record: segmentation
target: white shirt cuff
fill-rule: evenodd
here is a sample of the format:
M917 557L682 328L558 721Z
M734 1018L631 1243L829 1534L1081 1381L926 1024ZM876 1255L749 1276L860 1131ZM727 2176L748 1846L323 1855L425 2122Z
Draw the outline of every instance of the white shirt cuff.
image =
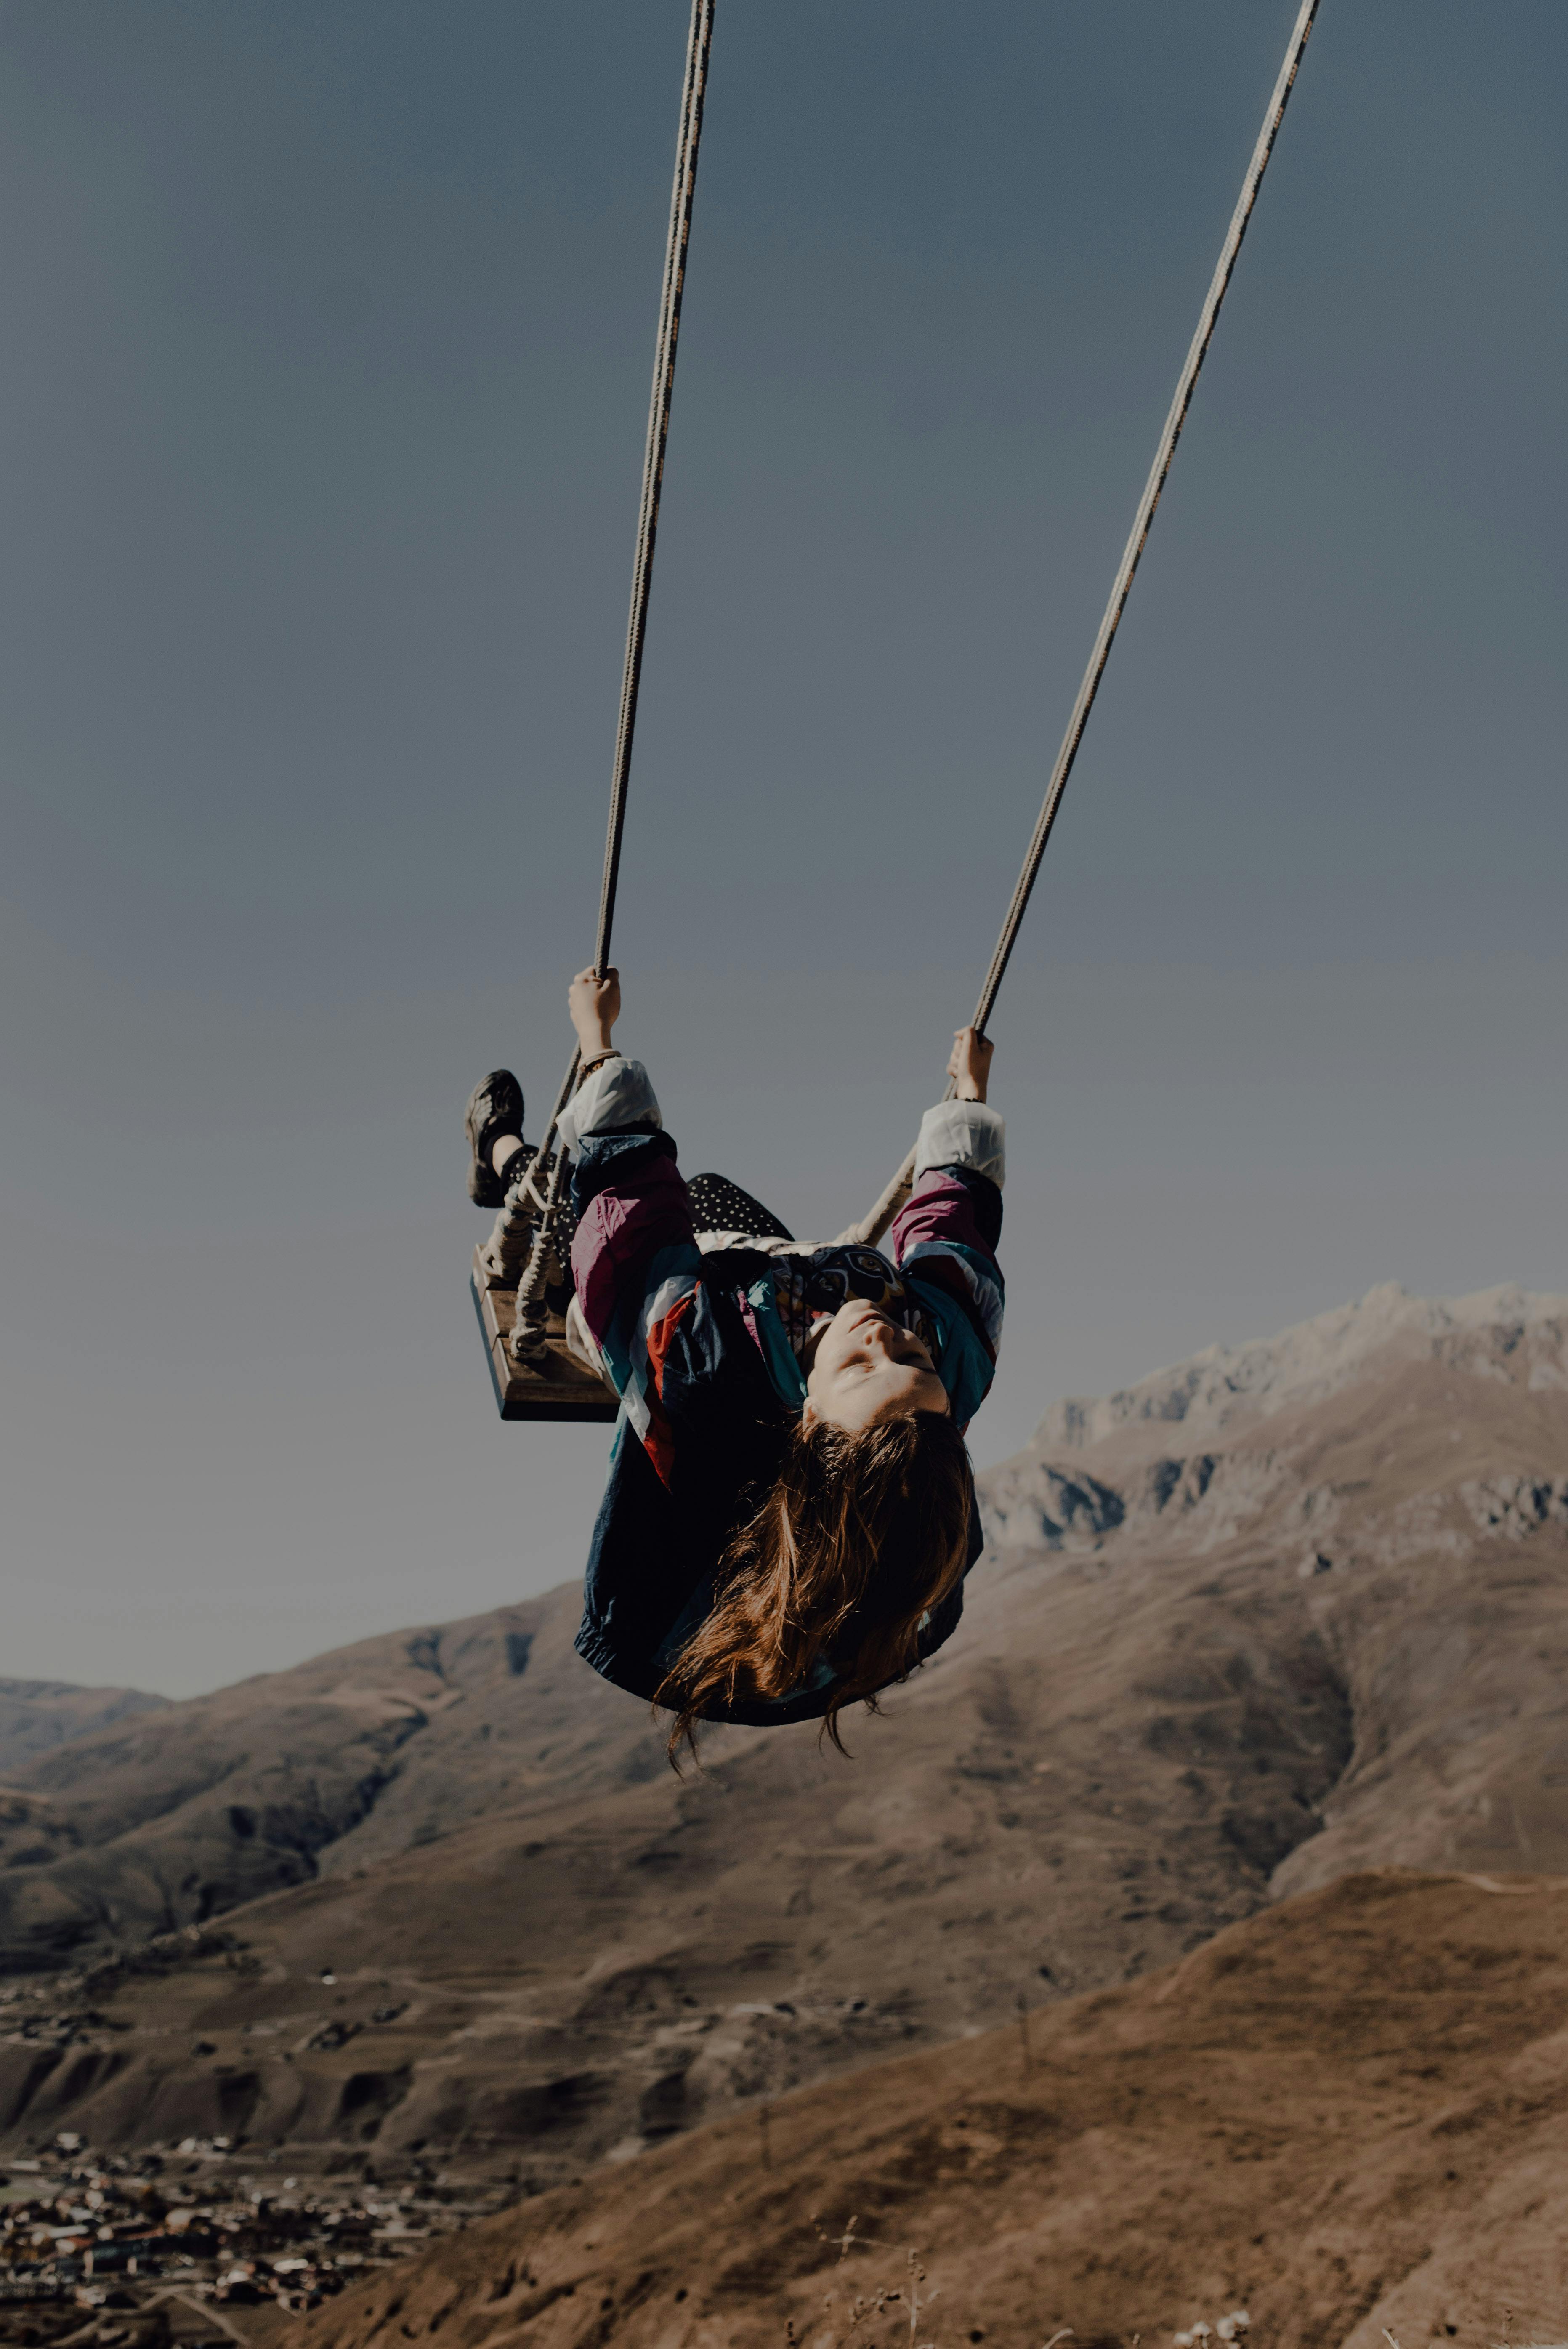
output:
M914 1167L914 1179L933 1168L953 1166L972 1169L1002 1187L1006 1175L1005 1120L986 1103L954 1100L939 1103L925 1112L918 1138Z
M577 1090L559 1120L558 1133L566 1150L575 1153L583 1138L641 1124L662 1128L662 1113L646 1071L641 1061L617 1057L601 1063Z

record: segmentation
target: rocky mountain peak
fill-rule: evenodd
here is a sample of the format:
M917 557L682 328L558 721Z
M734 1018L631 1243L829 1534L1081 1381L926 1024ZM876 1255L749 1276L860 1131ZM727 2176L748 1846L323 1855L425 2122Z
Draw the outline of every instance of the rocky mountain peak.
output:
M1291 1327L1272 1338L1234 1346L1215 1345L1102 1399L1067 1398L1048 1409L1028 1449L1037 1456L1089 1450L1119 1433L1146 1433L1151 1450L1169 1444L1171 1423L1180 1423L1184 1446L1229 1434L1249 1421L1265 1419L1288 1407L1316 1402L1382 1366L1382 1359L1443 1361L1470 1372L1541 1389L1568 1389L1568 1296L1530 1293L1509 1283L1455 1299L1423 1299L1389 1281L1372 1288L1360 1299Z

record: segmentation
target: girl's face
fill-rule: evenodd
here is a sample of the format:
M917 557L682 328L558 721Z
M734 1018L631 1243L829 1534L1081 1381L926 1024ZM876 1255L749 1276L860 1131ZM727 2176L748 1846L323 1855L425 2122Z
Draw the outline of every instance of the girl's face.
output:
M812 1334L803 1423L807 1428L826 1422L850 1432L860 1432L887 1419L923 1410L945 1415L951 1406L923 1342L892 1321L879 1307L864 1300L851 1299Z

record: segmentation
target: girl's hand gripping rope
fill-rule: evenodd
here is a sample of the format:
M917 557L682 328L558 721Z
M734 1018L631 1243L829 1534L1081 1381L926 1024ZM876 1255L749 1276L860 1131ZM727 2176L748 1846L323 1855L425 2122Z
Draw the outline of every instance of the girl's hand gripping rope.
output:
M621 975L613 963L602 979L596 970L579 970L565 1001L577 1034L577 1047L585 1061L597 1061L614 1049L609 1035L621 1015Z
M953 1050L947 1064L946 1074L955 1081L956 1098L984 1103L987 1097L986 1089L994 1049L992 1041L973 1026L956 1030Z

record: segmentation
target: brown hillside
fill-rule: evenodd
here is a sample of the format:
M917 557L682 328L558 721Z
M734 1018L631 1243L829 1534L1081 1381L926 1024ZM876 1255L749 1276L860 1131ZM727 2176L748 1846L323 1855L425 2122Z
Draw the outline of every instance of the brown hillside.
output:
M1355 1877L1273 1909L1138 1985L1070 2000L1033 2019L1027 2062L1016 2027L891 2063L788 2097L768 2117L739 2116L505 2213L308 2318L288 2335L302 2349L394 2349L431 2335L463 2349L777 2349L792 2316L801 2343L884 2349L911 2338L903 2302L849 2333L845 2295L905 2281L904 2249L917 2247L936 2297L913 2337L941 2348L1036 2349L1065 2324L1077 2340L1169 2340L1171 2330L1244 2306L1259 2349L1381 2349L1385 2325L1404 2344L1552 2341L1568 2331L1568 1884L1385 1873ZM850 2221L875 2244L837 2263L829 2236Z
M1212 1352L1103 1402L1057 1407L1029 1450L984 1480L992 1536L959 1637L876 1719L850 1726L852 1764L820 1753L810 1729L714 1737L702 1778L676 1783L642 1708L598 1682L570 1653L575 1594L375 1641L77 1742L27 1766L16 1801L36 1816L1 1833L0 1941L22 1972L0 2019L0 2144L77 2127L104 2148L222 2132L261 2147L334 2147L397 2164L417 2152L545 2186L758 2096L1004 2021L1016 2009L1158 1968L1284 1890L1371 1863L1568 1870L1568 1303L1502 1291L1445 1307L1384 1291L1264 1345ZM106 1948L216 1915L247 1947L166 1941L137 1970L98 1962ZM45 1866L18 1841L44 1823L63 1857Z

